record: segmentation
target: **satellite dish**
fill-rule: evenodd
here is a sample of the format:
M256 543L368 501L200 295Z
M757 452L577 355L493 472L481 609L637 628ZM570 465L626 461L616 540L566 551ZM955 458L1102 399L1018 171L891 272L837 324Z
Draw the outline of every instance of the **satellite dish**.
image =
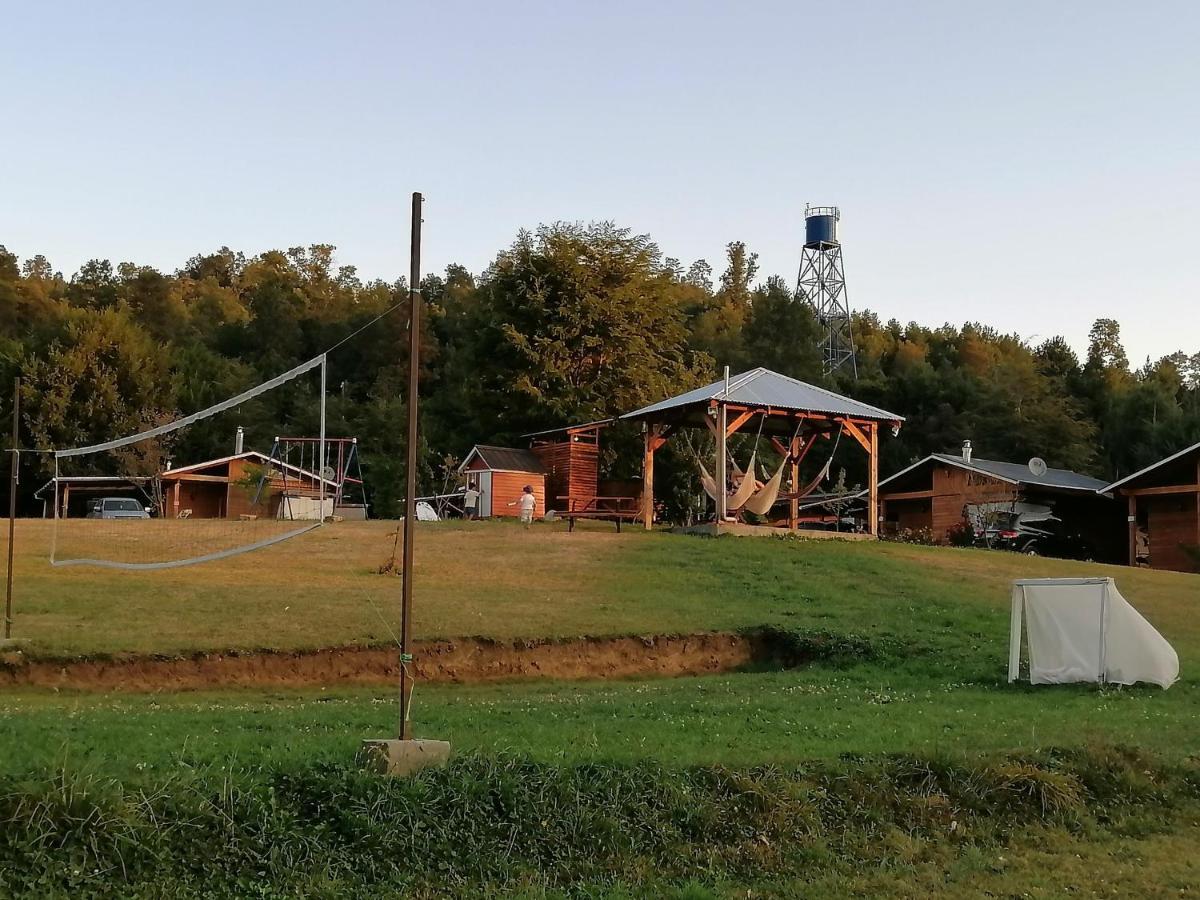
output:
M333 467L329 466L324 466L320 472L320 477L326 481L332 481L336 478L336 473Z
M1034 476L1039 477L1043 476L1047 471L1047 465L1043 459L1039 457L1034 457L1029 460L1028 465L1029 470Z

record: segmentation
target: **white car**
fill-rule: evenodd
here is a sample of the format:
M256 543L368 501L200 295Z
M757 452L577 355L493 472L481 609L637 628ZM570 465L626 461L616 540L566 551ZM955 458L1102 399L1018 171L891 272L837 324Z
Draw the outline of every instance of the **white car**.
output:
M143 506L137 499L116 497L118 498L102 498L91 503L86 517L90 519L150 519L150 508Z

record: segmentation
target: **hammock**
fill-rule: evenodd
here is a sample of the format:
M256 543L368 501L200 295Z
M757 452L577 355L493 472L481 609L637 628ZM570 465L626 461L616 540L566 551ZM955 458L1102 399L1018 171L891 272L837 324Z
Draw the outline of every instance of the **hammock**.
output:
M788 458L784 457L775 473L768 482L743 504L742 510L760 516L764 515L774 506L780 492L784 471L788 462Z
M741 509L754 491L756 484L752 474L746 474L737 489L732 493L726 495L726 509L728 513ZM701 461L697 458L697 464L700 470L702 486L710 498L717 503L718 496L716 483ZM753 453L747 468L748 473L753 471L755 456Z
M713 478L706 469L702 462L697 457L697 464L700 470L701 484L706 494L715 502L717 501L717 491L715 482Z
M802 499L815 491L822 481L828 478L828 474L833 460L832 455L822 469L811 482L792 495L789 495L789 499Z
M756 453L752 453L748 464L737 489L727 498L726 505L727 512L734 512L740 510L755 491L756 483L754 476Z

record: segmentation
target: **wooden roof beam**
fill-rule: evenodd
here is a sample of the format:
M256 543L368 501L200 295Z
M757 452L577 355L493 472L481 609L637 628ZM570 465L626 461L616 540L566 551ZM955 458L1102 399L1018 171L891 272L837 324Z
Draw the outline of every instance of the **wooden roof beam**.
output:
M1131 489L1125 488L1120 489L1123 494L1130 496L1143 496L1192 493L1200 492L1200 483L1193 484L1151 487L1143 488L1135 488Z
M854 439L869 453L871 453L871 443L867 434L861 429L860 424L848 419L841 420L844 430Z

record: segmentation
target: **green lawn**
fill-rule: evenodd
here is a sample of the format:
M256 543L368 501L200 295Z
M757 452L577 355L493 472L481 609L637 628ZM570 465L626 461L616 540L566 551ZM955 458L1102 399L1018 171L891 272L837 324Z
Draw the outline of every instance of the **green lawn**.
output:
M508 523L429 523L418 530L415 629L418 637L538 638L584 635L682 633L772 625L896 636L918 648L940 647L967 663L974 647L991 654L1006 639L1008 586L1012 578L1084 574L1113 574L1127 597L1175 643L1186 663L1200 651L1200 623L1193 606L1200 601L1200 576L1023 557L994 552L886 544L739 538L709 539L629 531L619 535L603 526L567 535L564 525L540 525L528 531ZM49 523L21 519L17 531L15 631L30 655L55 657L129 652L171 654L199 650L300 648L389 643L396 624L399 579L374 573L391 553L396 525L388 522L341 523L256 553L200 566L146 573L48 565ZM93 522L64 523L85 535Z
M413 708L416 735L449 739L458 752L513 753L539 761L564 763L657 761L667 766L793 764L807 760L903 753L971 758L987 752L1022 752L1099 743L1137 745L1172 760L1196 753L1200 686L1192 680L1169 689L1007 686L994 678L978 682L933 676L921 668L861 665L842 670L818 666L794 671L640 681L418 687ZM387 736L395 730L395 692L355 689L319 691L245 691L217 693L125 695L18 693L0 699L0 772L21 773L55 760L104 775L125 778L141 772L164 774L195 767L248 768L351 761L362 738Z
M281 894L436 896L444 863L462 897L530 884L528 895L645 896L852 896L1105 895L1178 896L1196 888L1197 868L1184 852L1196 837L1200 635L1200 578L983 552L884 544L697 538L481 523L424 526L418 535L418 633L423 636L481 635L506 638L705 631L769 625L866 649L859 661L820 662L792 670L655 680L417 686L414 711L417 735L451 739L460 761L424 786L376 788L353 771L359 740L395 733L394 691L357 688L125 694L9 690L0 699L0 815L12 815L10 856L26 884L87 893L89 865L104 874L126 865L145 897L207 883L206 855L218 844L234 856L220 866L222 891L253 892L237 873L260 871ZM389 523L335 526L269 550L213 565L144 575L85 569L50 570L36 553L46 527L21 523L16 628L42 656L268 647L289 648L389 642L399 581L371 572L390 553ZM1014 577L1113 573L1123 592L1180 651L1183 679L1169 690L1007 685L1008 583ZM404 871L405 847L432 854L421 872ZM478 849L463 857L456 836L470 824ZM399 818L430 830L409 836L391 827ZM437 816L468 814L478 821L448 825ZM816 824L790 825L793 806ZM593 862L590 848L613 840ZM692 817L691 790L704 811Z

